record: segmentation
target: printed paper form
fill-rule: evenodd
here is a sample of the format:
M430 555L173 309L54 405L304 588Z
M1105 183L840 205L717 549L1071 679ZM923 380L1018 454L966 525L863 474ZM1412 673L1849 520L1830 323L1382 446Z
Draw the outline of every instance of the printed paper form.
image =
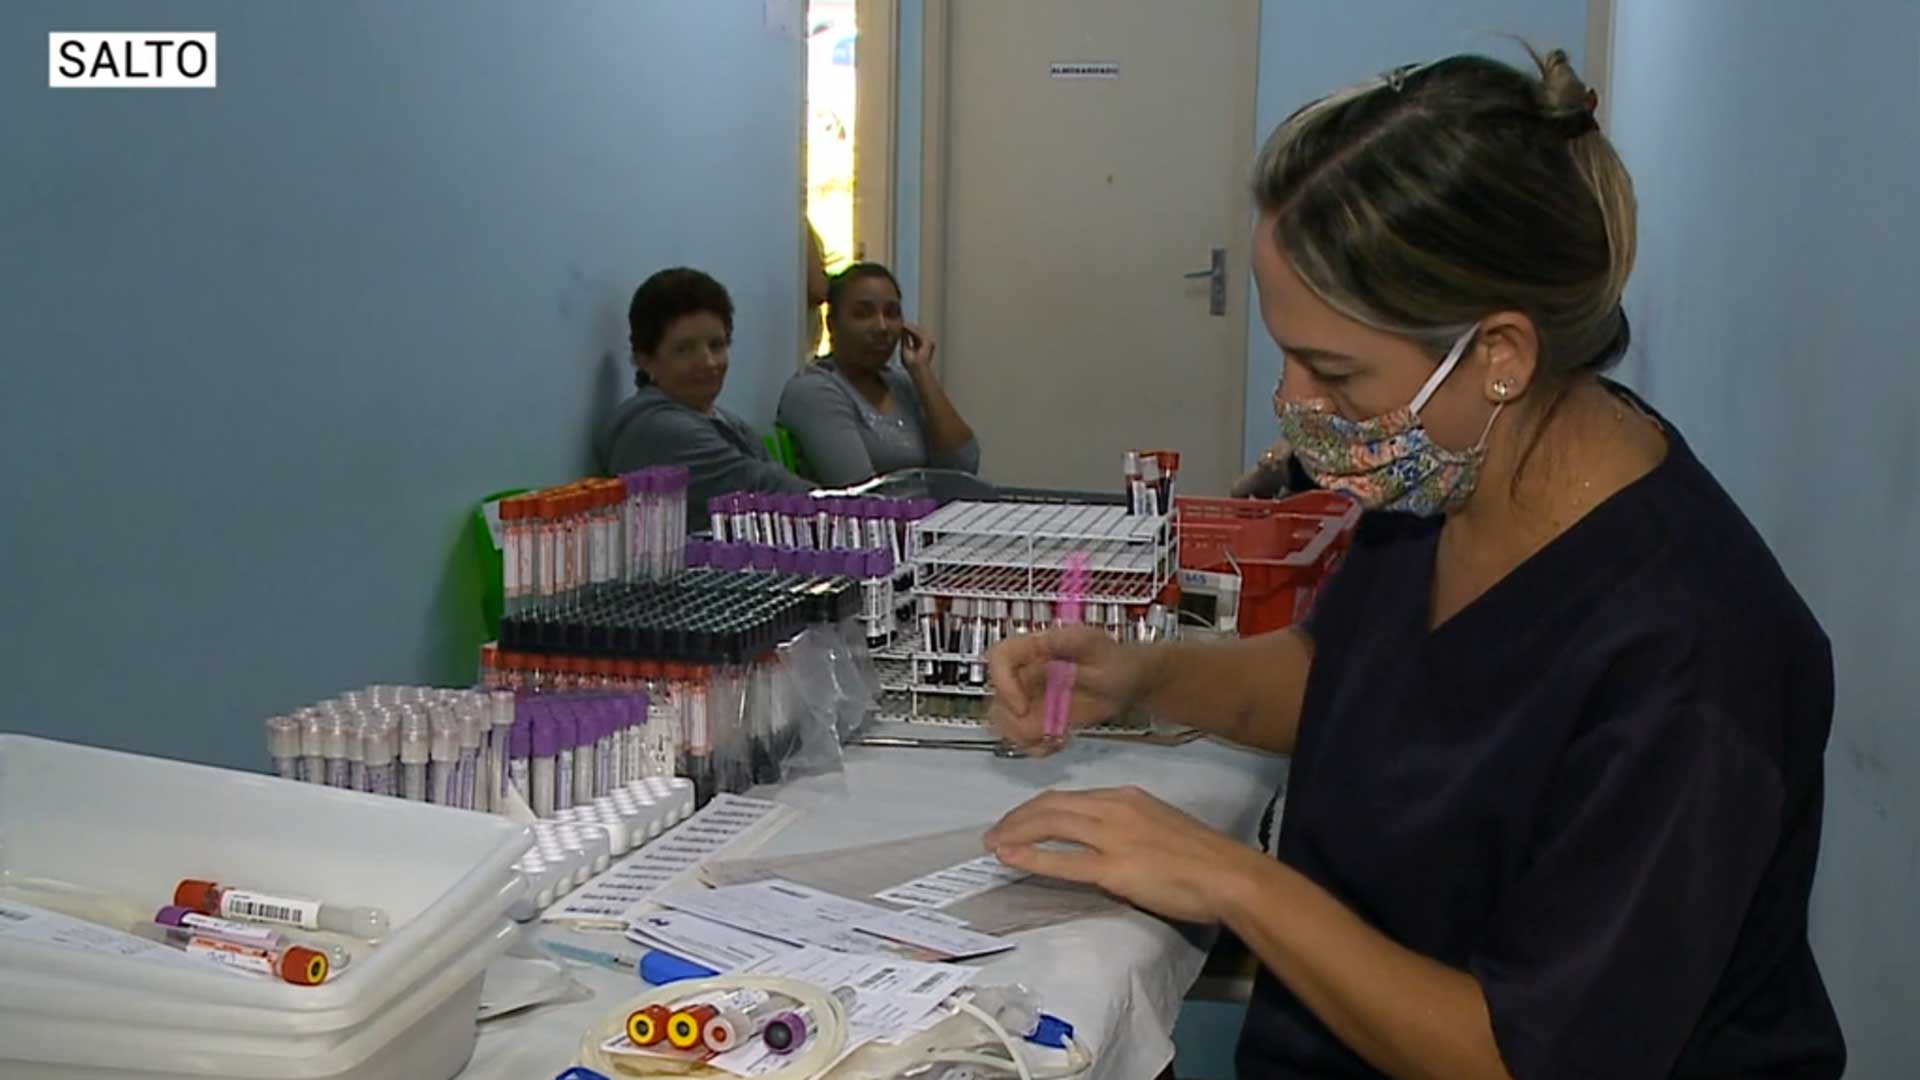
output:
M710 890L684 890L660 895L659 904L794 945L812 946L853 953L897 951L889 945L907 946L917 954L940 959L954 959L1000 952L1013 946L1010 942L975 932L945 916L917 917L915 913L901 913L786 881L773 879Z
M775 802L721 793L693 816L625 858L542 914L542 920L622 929L654 908L649 902L660 889L693 883L703 863L722 853L738 856L750 853L794 819L798 812Z
M807 885L844 897L895 903L880 894L978 862L983 854L980 839L988 825L983 825L882 843L772 858L715 860L704 867L700 876L711 885L726 885L776 878ZM1000 935L1126 909L1125 905L1097 889L1042 877L1026 877L1001 883L976 895L951 901L938 909L982 933Z

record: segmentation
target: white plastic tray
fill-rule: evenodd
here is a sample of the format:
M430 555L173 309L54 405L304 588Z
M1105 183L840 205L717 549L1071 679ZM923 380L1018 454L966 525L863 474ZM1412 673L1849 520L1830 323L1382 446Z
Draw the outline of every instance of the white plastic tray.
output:
M525 887L511 866L530 844L526 829L500 818L228 771L12 735L0 735L0 885L50 879L162 906L183 876L387 909L394 926L389 938L320 987L303 987L104 957L24 942L0 942L0 1076L60 1078L223 1077L439 1080L456 1074L470 1054L481 975L512 937L507 912Z

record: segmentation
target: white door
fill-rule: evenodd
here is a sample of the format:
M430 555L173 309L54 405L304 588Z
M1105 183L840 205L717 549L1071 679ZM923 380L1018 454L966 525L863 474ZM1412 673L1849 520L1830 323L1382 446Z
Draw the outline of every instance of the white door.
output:
M939 242L943 370L950 392L983 443L983 475L999 483L1118 491L1125 449L1172 449L1182 453L1181 491L1224 495L1241 458L1245 387L1246 277L1258 14L1255 0L1115 4L1107 0L963 0L948 5L944 226ZM1207 277L1215 249L1222 249L1223 282ZM1216 286L1225 299L1217 314L1209 302Z

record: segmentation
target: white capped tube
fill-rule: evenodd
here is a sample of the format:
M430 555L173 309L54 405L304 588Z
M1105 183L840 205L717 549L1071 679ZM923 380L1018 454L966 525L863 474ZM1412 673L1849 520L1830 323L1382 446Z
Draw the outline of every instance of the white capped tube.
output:
M277 775L284 779L299 779L302 746L300 724L289 716L272 716L265 721L268 749Z
M296 716L301 728L302 748L302 779L307 783L324 784L326 780L326 743L328 731L328 718L317 709L309 708L300 711Z
M431 753L432 735L427 715L417 710L408 710L401 715L399 726L399 759L401 763L402 796L413 801L426 802L428 793L427 774Z

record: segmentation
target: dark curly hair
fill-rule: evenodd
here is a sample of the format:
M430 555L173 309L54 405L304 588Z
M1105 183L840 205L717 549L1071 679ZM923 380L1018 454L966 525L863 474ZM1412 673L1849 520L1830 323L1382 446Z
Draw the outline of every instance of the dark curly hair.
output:
M697 269L678 267L659 271L644 281L634 292L628 311L631 347L635 354L652 354L659 346L669 326L676 320L687 315L702 312L712 313L721 320L730 337L733 330L734 305L725 287L711 276ZM643 371L636 371L636 383L643 386L649 381Z

